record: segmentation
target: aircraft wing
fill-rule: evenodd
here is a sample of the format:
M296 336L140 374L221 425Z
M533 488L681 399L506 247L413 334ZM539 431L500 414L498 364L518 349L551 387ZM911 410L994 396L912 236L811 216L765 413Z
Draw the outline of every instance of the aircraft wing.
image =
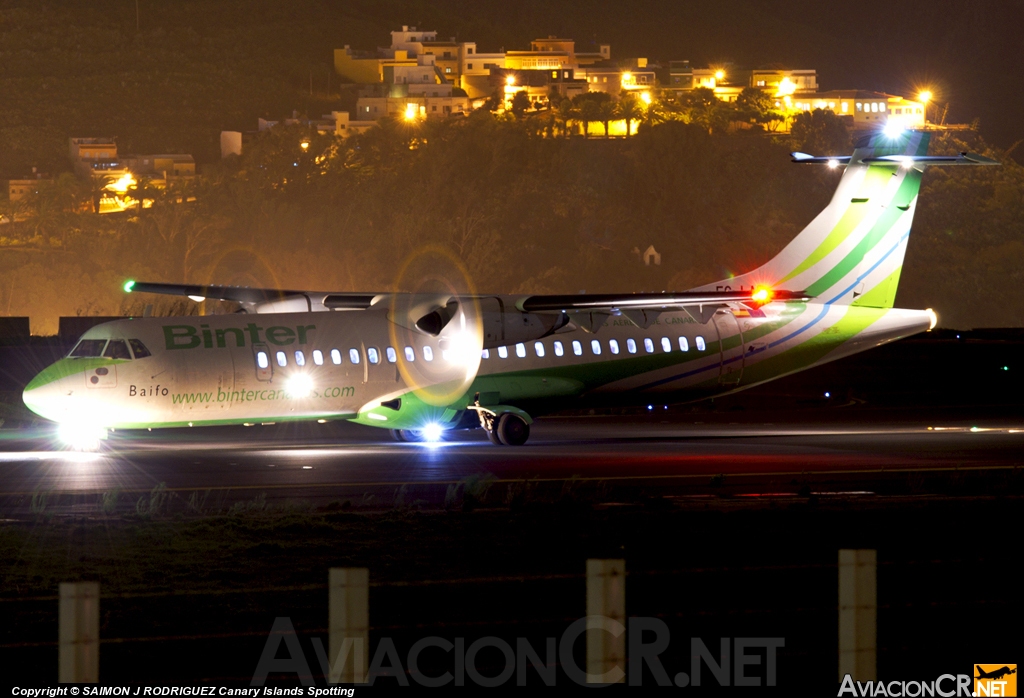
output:
M773 300L805 302L811 300L807 293L781 290L766 292L751 290L745 291L697 292L631 294L583 294L561 295L538 295L526 297L517 303L519 309L526 312L624 310L632 309L659 310L707 305L718 305L730 303L747 303L762 304Z
M346 293L316 292L300 290L269 289L235 286L195 285L173 284L129 281L124 284L124 290L129 293L136 292L183 296L199 301L210 299L239 302L246 304L262 304L291 299L305 299L307 304L314 299L328 309L335 310L356 310L369 308L381 294L373 293Z

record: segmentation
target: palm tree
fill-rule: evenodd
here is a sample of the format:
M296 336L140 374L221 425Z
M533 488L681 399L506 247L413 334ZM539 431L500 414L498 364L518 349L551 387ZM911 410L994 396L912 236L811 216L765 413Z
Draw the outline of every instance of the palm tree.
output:
M632 135L632 122L640 120L644 114L637 97L631 93L627 93L620 98L617 109L618 117L626 122L627 130L627 137Z
M602 122L606 138L609 138L609 132L610 122L616 118L617 110L615 104L610 100L602 100L598 105L599 120Z

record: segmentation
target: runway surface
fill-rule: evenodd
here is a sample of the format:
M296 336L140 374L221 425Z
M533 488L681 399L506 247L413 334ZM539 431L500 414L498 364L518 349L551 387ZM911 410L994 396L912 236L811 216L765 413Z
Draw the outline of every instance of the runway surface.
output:
M482 480L489 485L527 481L536 486L598 487L609 493L679 496L718 494L765 496L931 492L927 478L970 475L1018 472L1024 460L1024 423L951 421L891 426L887 423L827 424L704 424L652 417L599 417L538 420L526 447L494 447L478 432L463 432L442 444L400 444L387 441L384 433L348 425L283 426L161 432L113 436L99 455L60 452L45 437L0 440L0 512L8 515L33 504L29 498L49 497L50 511L91 509L105 492L124 496L149 493L155 486L180 499L201 491L224 505L261 496L266 501L306 500L321 504L334 500L383 505L397 497L426 504L442 503L450 487L470 486Z

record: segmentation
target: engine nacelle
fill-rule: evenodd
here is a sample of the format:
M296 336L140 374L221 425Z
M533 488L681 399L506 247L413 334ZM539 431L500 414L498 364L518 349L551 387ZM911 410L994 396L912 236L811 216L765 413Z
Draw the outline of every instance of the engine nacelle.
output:
M481 308L483 335L483 348L488 349L495 347L540 339L553 333L570 322L568 316L563 313L532 313L522 312L513 306L506 307L499 298L488 298L481 301Z

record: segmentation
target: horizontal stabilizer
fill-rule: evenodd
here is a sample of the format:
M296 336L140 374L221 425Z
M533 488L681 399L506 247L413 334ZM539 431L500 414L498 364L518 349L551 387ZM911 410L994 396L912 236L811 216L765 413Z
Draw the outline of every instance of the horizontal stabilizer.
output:
M885 164L889 163L907 165L914 164L947 166L952 165L999 165L999 162L974 153L963 152L957 155L950 156L936 155L887 155L869 158L865 158L862 162Z
M852 156L814 156L806 153L798 152L791 152L792 162L800 164L828 164L834 166L841 164L849 164Z

